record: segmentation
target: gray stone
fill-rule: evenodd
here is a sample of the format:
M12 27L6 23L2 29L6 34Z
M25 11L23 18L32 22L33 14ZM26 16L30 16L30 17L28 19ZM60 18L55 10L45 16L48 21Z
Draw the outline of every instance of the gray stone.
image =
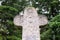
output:
M40 31L39 26L44 25L46 25L48 22L47 17L44 15L38 15L38 14L35 8L33 7L27 7L26 9L25 7L24 14L23 15L19 15L15 16L14 20L14 24L18 26L22 26L23 27L22 34L22 40L40 40Z

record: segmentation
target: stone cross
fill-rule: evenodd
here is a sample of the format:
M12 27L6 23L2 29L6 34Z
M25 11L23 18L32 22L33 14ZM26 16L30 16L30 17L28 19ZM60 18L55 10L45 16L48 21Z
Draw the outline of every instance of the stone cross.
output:
M48 22L47 17L43 15L39 15L37 14L37 10L33 7L27 7L26 9L25 7L24 14L25 15L19 15L15 16L14 20L14 24L18 26L22 26L23 27L22 34L22 40L40 40L40 31L39 26L44 25L46 25Z

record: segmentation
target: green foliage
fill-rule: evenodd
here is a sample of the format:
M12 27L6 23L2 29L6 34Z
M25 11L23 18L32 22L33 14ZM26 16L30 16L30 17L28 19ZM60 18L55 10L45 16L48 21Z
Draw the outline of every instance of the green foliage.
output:
M4 5L1 5L0 8L0 40L20 40L21 38L21 33L22 35L21 28L22 27L19 28L13 24L13 19L16 14L18 14L19 10L13 7L6 5L8 6ZM17 36L17 34L18 34L18 35Z
M55 16L53 19L50 20L53 22L60 22L60 15Z
M18 10L12 7L8 6L0 6L0 11L9 10L10 11L14 11L18 12Z
M41 34L41 40L48 40L51 36L52 32L51 34L51 29L50 29L46 31Z
M47 40L52 40L50 39L55 40L53 39L58 40L56 39L60 40L60 33L59 35L60 31L60 15L56 15L58 16L53 17L49 23L47 27L49 28L45 31L46 32L41 33L41 36L42 40L46 39ZM55 36L54 37L54 35L55 35Z
M60 14L59 9L60 11L60 7L59 4L60 6L60 1L59 0L27 0L29 1L23 0L1 0L3 1L1 6L0 7L0 40L22 40L22 28L20 27L15 26L13 23L13 19L15 16L15 15L19 14L19 12L23 11L25 7L30 6L30 1L32 2L32 6L39 9L38 11L37 9L38 14L43 14L47 16L49 21L49 24L48 24L41 28L41 40L55 40L53 39L58 40L60 40L60 33L59 35L60 31L60 17L59 12ZM37 2L38 2L38 3L37 4Z

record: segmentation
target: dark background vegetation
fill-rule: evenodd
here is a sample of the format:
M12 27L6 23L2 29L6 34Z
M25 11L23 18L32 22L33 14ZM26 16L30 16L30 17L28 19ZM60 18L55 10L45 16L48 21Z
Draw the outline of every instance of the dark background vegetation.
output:
M49 24L42 26L40 26L41 30L41 31L40 35L41 33L40 37L41 35L41 40L60 40L60 1L58 0L1 0L2 2L0 6L0 40L21 40L22 38L22 27L14 25L13 20L14 17L22 11L24 10L24 8L30 5L30 2L32 2L32 6L40 10L36 11L39 13L37 14L42 14L47 16L49 21ZM38 35L38 34L37 33L37 35Z

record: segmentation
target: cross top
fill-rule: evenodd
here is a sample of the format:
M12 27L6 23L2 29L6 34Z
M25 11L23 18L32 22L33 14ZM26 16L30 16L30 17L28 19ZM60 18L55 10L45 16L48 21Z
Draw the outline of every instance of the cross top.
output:
M44 25L46 25L48 22L47 17L43 15L38 15L37 10L33 7L26 7L24 11L24 14L23 15L19 15L15 16L14 20L14 24L18 26L22 26L23 27L23 31L21 32L23 32L22 36L22 40L40 40L40 33L39 26Z
M16 15L14 19L14 24L18 26L22 26L23 25L23 21L25 17L28 18L26 17L32 18L30 17L35 17L35 16L39 18L38 22L39 20L39 26L44 25L46 25L48 22L47 17L45 15L41 15L39 14L38 16L37 11L34 7L26 7L24 11L24 13L22 12L24 15ZM37 18L36 17L36 19L37 19ZM33 18L33 20L34 20L34 19Z
M29 26L32 26L31 24L33 24L33 25L39 25L39 21L38 21L40 19L38 17L37 11L35 10L35 8L31 7L26 8L24 12L24 17L23 17L24 18L24 23L23 23L24 25L29 25ZM25 24L24 23L25 23Z

